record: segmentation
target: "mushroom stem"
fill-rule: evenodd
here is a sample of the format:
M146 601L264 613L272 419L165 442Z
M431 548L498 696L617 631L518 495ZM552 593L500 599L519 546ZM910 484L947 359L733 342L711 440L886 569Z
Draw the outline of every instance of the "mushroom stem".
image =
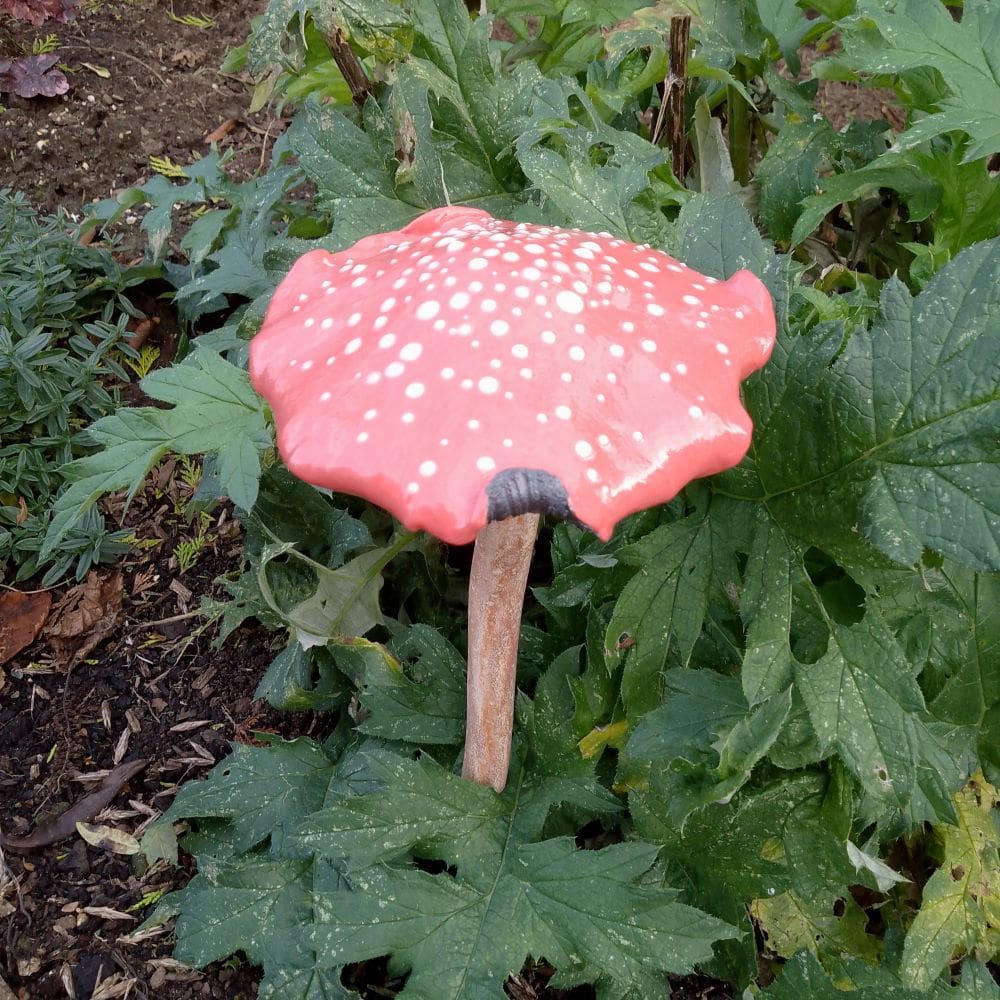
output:
M539 521L538 514L525 514L489 523L477 534L470 576L469 597L467 704L467 726L463 776L501 792L507 781L513 724L517 654L523 599Z

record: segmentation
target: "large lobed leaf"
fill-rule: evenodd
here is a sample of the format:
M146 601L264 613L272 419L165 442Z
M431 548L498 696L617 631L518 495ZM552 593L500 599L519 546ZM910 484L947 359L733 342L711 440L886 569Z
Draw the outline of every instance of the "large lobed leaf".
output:
M148 471L169 452L185 455L214 453L222 489L238 507L248 511L255 503L260 475L260 452L273 444L265 422L264 404L250 386L248 375L208 349L195 349L188 363L156 371L143 380L142 387L151 398L174 404L169 410L152 407L125 409L97 421L88 428L88 435L104 448L101 452L73 461L63 471L71 485L58 497L41 556L45 559L104 493L127 489L130 499L140 487Z
M972 246L944 267L915 299L896 279L888 282L882 294L879 317L872 330L856 330L845 344L838 328L781 340L750 401L757 428L752 453L770 513L785 529L823 548L847 565L877 563L879 552L901 564L915 564L925 548L944 553L977 570L1000 570L1000 453L995 432L1000 423L1000 240Z
M939 0L900 0L889 5L881 0L860 0L855 18L846 24L845 39L846 61L862 71L879 74L898 73L925 67L939 71L950 94L940 102L940 110L916 122L900 137L899 144L906 147L947 131L964 131L971 139L964 155L967 161L981 158L1000 150L1000 8L990 0L966 0L959 22Z
M674 891L640 883L656 857L656 847L640 843L615 844L598 851L581 851L568 837L537 841L548 810L566 800L598 813L616 809L615 801L585 778L551 782L516 773L502 797L452 775L426 759L419 762L384 753L368 759L383 788L372 795L334 800L303 824L300 845L327 855L345 857L353 892L320 894L311 944L319 954L338 962L355 962L390 953L393 967L410 973L401 996L459 1000L500 996L503 979L520 968L527 954L543 956L559 968L562 982L601 978L614 995L669 996L664 971L686 971L711 956L711 942L737 935L735 928L676 901ZM455 875L436 875L393 864L408 851L455 865Z

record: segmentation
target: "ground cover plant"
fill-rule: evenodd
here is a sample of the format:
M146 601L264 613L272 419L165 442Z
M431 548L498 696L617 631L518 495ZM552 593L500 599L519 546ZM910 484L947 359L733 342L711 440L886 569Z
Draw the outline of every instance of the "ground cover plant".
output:
M10 581L29 578L39 569L38 552L49 522L51 502L64 483L62 471L69 462L95 447L81 432L88 423L114 411L119 402L115 385L129 380L127 365L137 357L128 342L128 323L139 313L126 296L129 288L143 281L144 270L123 268L105 251L79 246L72 223L64 215L40 219L23 196L3 189L0 193L0 496L0 573ZM79 521L47 558L46 582L60 577L71 567L80 579L92 565L124 551L121 533L107 534L102 516L95 508Z
M556 968L551 987L590 984L597 996L669 996L666 974L697 967L761 996L997 997L990 966L997 948L1000 572L1000 338L994 118L996 7L969 0L957 18L934 0L821 4L816 18L789 4L699 5L692 23L682 178L652 136L673 5L487 4L509 32L453 3L328 5L272 2L248 43L246 65L303 103L267 174L244 186L227 181L214 157L97 207L103 221L143 199L155 256L175 202L205 206L185 240L187 265L164 264L186 316L203 317L227 306L231 317L176 366L146 377L144 391L167 406L120 410L89 429L102 450L70 463L41 556L50 556L105 492L134 489L165 453L208 454L200 496L229 495L247 526L247 566L227 604L206 606L226 631L253 615L288 635L258 690L275 705L330 712L329 737L240 747L203 782L186 786L142 842L148 858L194 855L199 872L186 888L162 901L152 920L175 917L176 957L199 965L239 952L264 968L261 997L348 996L341 969L386 954L401 996L494 997L530 955ZM745 386L755 443L740 467L689 487L672 503L625 520L607 544L567 522L548 525L522 628L517 729L511 780L501 796L457 777L464 721L461 556L401 530L382 512L297 482L275 460L268 413L244 374L246 347L276 282L305 248L340 249L442 204L463 204L517 220L579 227L655 244L718 279L747 266L765 282L776 304L780 340L770 363ZM838 29L842 48L815 71L895 86L909 119L898 140L880 123L834 130L814 113L815 82L792 79L800 44ZM371 90L352 106L323 102L331 75L301 73L345 37Z

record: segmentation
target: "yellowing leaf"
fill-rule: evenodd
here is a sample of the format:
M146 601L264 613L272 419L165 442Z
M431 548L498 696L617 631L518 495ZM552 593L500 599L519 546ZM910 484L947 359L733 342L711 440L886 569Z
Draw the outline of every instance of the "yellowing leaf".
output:
M110 71L106 68L97 64L86 62L81 63L81 65L94 74L103 79L109 79L111 75Z
M935 827L944 844L943 862L924 887L922 906L906 936L901 971L902 981L919 989L927 989L958 950L976 953L986 961L996 953L996 919L1000 914L1000 837L992 814L998 802L998 791L978 774L954 796L959 825L939 825Z
M757 922L770 950L786 958L791 958L797 951L808 950L821 959L838 956L843 953L857 956L869 962L875 962L879 959L880 941L865 933L867 915L850 896L838 899L833 906L812 905L792 891L787 891L770 898L755 899L750 905L750 914Z
M117 854L130 855L139 853L140 849L138 841L131 834L106 825L99 825L77 822L76 827L78 833L88 844Z

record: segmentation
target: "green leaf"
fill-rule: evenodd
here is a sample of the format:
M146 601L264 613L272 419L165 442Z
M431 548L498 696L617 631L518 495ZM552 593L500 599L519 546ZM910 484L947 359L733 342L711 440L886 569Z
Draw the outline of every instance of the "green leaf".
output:
M465 662L457 650L433 629L424 625L415 625L392 641L389 648L363 640L345 640L331 645L330 649L339 666L354 677L360 688L359 699L368 713L359 724L358 730L372 736L423 744L459 745L464 738L466 705Z
M607 629L605 645L608 650L620 650L626 664L621 693L629 716L633 720L658 703L659 676L665 668L671 640L676 641L682 663L689 661L707 612L710 594L738 581L731 517L735 505L726 500L715 500L697 513L657 529L638 542L617 551L618 561L640 567L636 574L623 589Z
M740 614L746 627L745 651L741 673L743 691L749 704L753 706L790 686L793 678L794 662L790 646L792 623L792 592L795 585L804 581L805 572L800 551L779 526L765 516L758 525L743 576L743 587L740 603Z
M168 453L191 455L209 452L221 455L221 487L240 508L248 511L255 503L260 472L259 453L273 444L265 423L263 403L250 386L248 375L210 351L196 348L187 363L155 371L142 381L143 390L154 399L174 404L171 409L143 408L121 410L92 424L87 432L104 450L70 463L62 472L71 485L58 497L41 555L46 559L102 495L118 490L127 490L130 500L151 468Z
M201 967L240 951L253 963L267 967L292 967L313 964L308 948L302 941L302 931L312 918L313 904L311 899L313 864L310 860L214 859L202 857L201 870L182 891L165 896L152 920L156 922L179 912L174 931L175 957L186 964Z
M665 704L645 716L633 732L622 754L618 780L632 787L641 786L645 777L653 773L658 793L667 800L667 811L672 821L680 827L696 808L714 802L727 802L749 780L751 772L773 744L789 712L791 703L791 688L786 689L749 711L735 679L704 670L669 670Z
M924 710L923 697L901 648L882 621L869 614L861 624L851 627L835 626L827 652L816 664L796 664L796 683L806 704L814 730L824 746L834 746L866 790L876 798L901 806L907 803L916 781L916 762L921 756L916 714Z
M373 233L401 228L414 219L427 205L404 203L397 195L394 183L396 168L394 131L383 110L371 102L366 106L364 131L353 124L337 109L310 102L296 117L289 131L289 141L303 168L317 187L319 208L330 211L335 223L332 233L336 249L342 249Z
M1000 990L984 964L968 960L962 966L961 982L952 987L939 980L926 991L908 987L885 965L872 965L852 957L828 960L828 972L811 952L802 951L785 964L776 981L760 994L770 1000L800 1000L807 997L811 1000L997 1000L1000 996Z
M275 742L261 748L234 742L231 754L211 771L206 780L186 783L154 827L193 817L221 817L229 820L234 844L239 851L246 851L258 845L270 836L272 851L277 851L287 830L321 806L334 771L334 765L322 748L306 737L290 742Z
M905 153L889 152L864 166L846 173L833 175L819 182L820 192L804 199L801 204L801 211L791 233L790 240L793 245L800 243L816 228L833 208L878 193L882 187L897 191L906 202L910 222L926 220L942 200L943 189L928 173L919 157Z
M388 545L365 552L336 569L330 569L298 552L292 542L267 545L261 553L257 567L257 583L262 596L270 608L295 631L296 637L305 650L342 635L361 636L385 621L378 600L383 581L382 571L389 562L414 540L414 533L403 533ZM285 554L306 566L315 574L316 583L310 596L298 600L272 588L268 572L268 565Z
M1000 31L1000 10L989 0L965 0L961 20L953 19L947 7L934 0L900 0L890 5L874 0L859 0L856 19L844 23L846 60L857 69L874 74L899 73L926 67L938 70L950 93L940 103L940 110L912 125L897 141L900 146L911 146L947 131L964 131L971 139L964 155L967 162L1000 151L1000 62L996 40Z
M957 950L984 956L996 953L996 932L1000 924L1000 835L996 823L997 790L985 781L980 774L955 796L958 825L937 827L936 831L943 841L943 855L940 866L924 886L921 907L906 935L900 974L905 984L925 991L952 960Z
M346 856L354 893L331 893L317 897L318 922L310 940L317 952L338 963L360 961L389 953L394 968L410 970L406 991L438 999L494 996L509 972L520 968L527 954L542 955L559 968L562 980L579 981L585 969L596 969L620 994L631 989L644 996L663 996L663 971L688 969L711 955L711 941L734 936L735 929L675 901L673 891L638 884L655 859L656 848L642 843L617 844L598 851L579 851L568 837L531 843L545 814L537 806L552 797L542 786L532 790L524 774L516 776L502 797L446 773L425 758L419 764L385 753L381 758L384 790L369 796L342 798L315 815L303 829L302 845ZM407 848L458 866L454 877L371 863L396 857Z
M682 236L678 255L688 266L723 280L746 267L763 278L775 267L775 257L772 249L761 236L742 203L735 196L715 197L696 195L682 207L677 226Z
M1000 414L1000 241L989 241L966 250L943 268L915 299L898 281L890 280L883 291L878 320L872 330L857 330L843 348L840 329L831 327L793 338L782 337L748 401L757 426L752 451L771 515L779 524L849 565L878 563L880 556L864 539L898 563L915 565L925 547L948 555L974 569L1000 569L1000 466L995 436Z

